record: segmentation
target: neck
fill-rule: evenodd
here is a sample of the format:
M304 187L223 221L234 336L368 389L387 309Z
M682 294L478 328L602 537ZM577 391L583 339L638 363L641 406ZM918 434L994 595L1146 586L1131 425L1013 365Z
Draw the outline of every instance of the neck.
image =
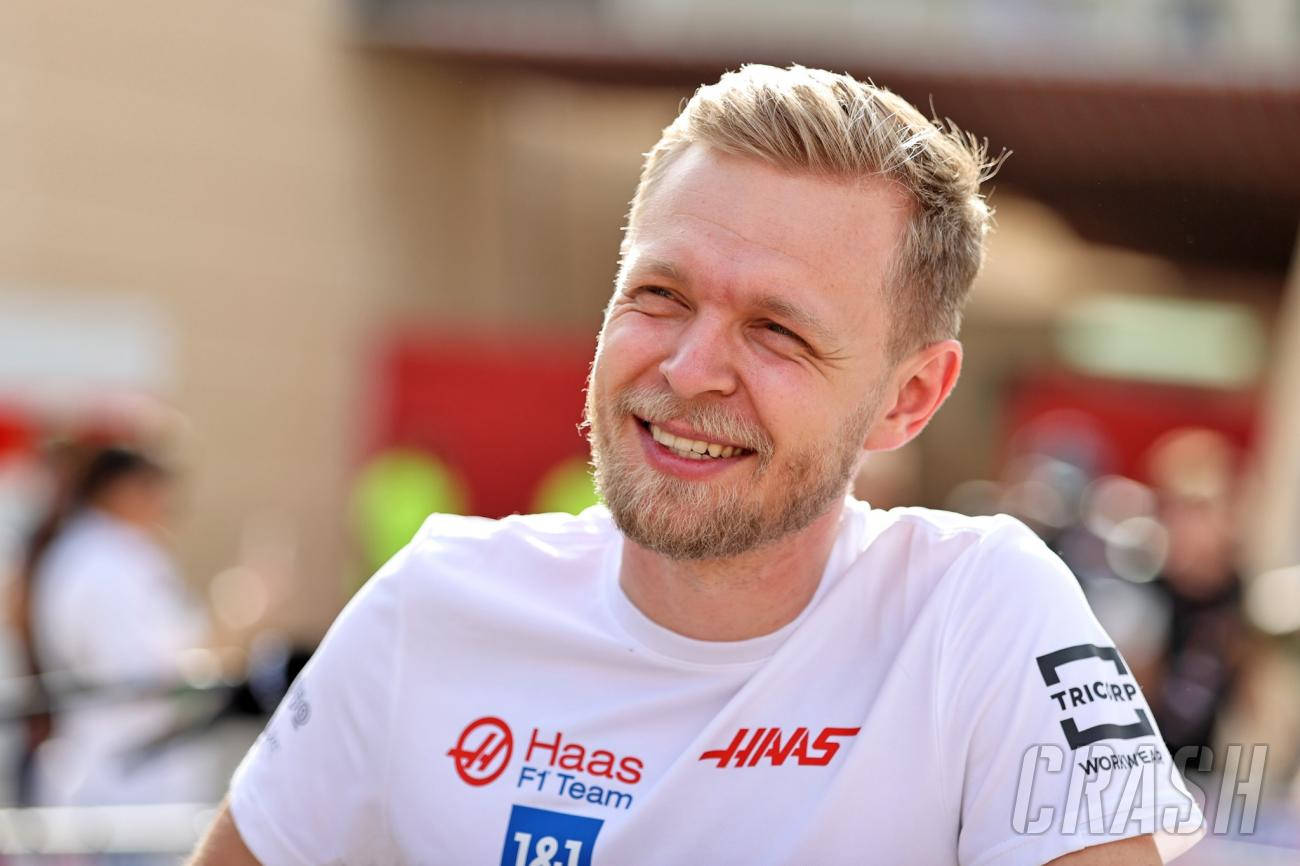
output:
M688 638L713 641L738 641L769 634L794 620L810 601L816 591L835 540L845 502L838 498L828 511L803 530L737 557L720 560L672 560L628 540L623 547L619 582L630 601L654 622Z

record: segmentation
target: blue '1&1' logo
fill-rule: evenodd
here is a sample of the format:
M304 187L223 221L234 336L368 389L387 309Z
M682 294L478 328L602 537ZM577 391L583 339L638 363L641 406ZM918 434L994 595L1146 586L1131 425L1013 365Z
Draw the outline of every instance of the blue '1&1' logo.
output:
M604 820L517 805L513 805L507 828L501 862L501 866L590 866L594 844Z

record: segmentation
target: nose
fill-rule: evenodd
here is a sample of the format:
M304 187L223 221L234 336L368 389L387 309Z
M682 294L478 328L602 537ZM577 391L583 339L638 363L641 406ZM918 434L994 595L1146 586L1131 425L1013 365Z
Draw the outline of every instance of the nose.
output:
M725 329L718 324L711 324L706 318L698 318L681 333L670 354L660 363L659 370L675 393L680 397L687 399L709 394L728 396L736 391L738 380L731 344Z

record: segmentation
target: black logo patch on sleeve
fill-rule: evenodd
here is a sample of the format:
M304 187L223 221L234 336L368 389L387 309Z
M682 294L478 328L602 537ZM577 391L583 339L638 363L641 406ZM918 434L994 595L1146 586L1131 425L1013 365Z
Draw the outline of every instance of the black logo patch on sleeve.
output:
M1060 722L1068 744L1074 750L1105 739L1131 739L1154 734L1143 697L1115 647L1082 644L1064 648L1039 656L1036 660L1045 685L1049 688L1049 696L1061 710L1072 713ZM1075 665L1091 658L1113 665L1114 674L1102 678L1095 675L1098 665ZM1086 717L1090 721L1086 727L1080 727L1078 717ZM1119 716L1123 721L1105 720Z

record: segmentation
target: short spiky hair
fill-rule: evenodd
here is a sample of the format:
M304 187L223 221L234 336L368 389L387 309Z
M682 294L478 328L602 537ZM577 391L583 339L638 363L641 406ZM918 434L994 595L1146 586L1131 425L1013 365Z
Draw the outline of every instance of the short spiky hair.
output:
M780 168L845 179L877 176L902 186L914 204L905 239L890 268L886 288L891 318L890 356L895 359L926 343L958 334L962 306L983 260L985 237L993 215L978 189L994 168L986 159L984 146L951 125L929 120L903 98L885 89L843 74L796 66L785 69L762 65L747 65L723 75L717 83L700 87L646 157L628 221L632 235L645 196L679 154L698 141L732 155L756 158Z

